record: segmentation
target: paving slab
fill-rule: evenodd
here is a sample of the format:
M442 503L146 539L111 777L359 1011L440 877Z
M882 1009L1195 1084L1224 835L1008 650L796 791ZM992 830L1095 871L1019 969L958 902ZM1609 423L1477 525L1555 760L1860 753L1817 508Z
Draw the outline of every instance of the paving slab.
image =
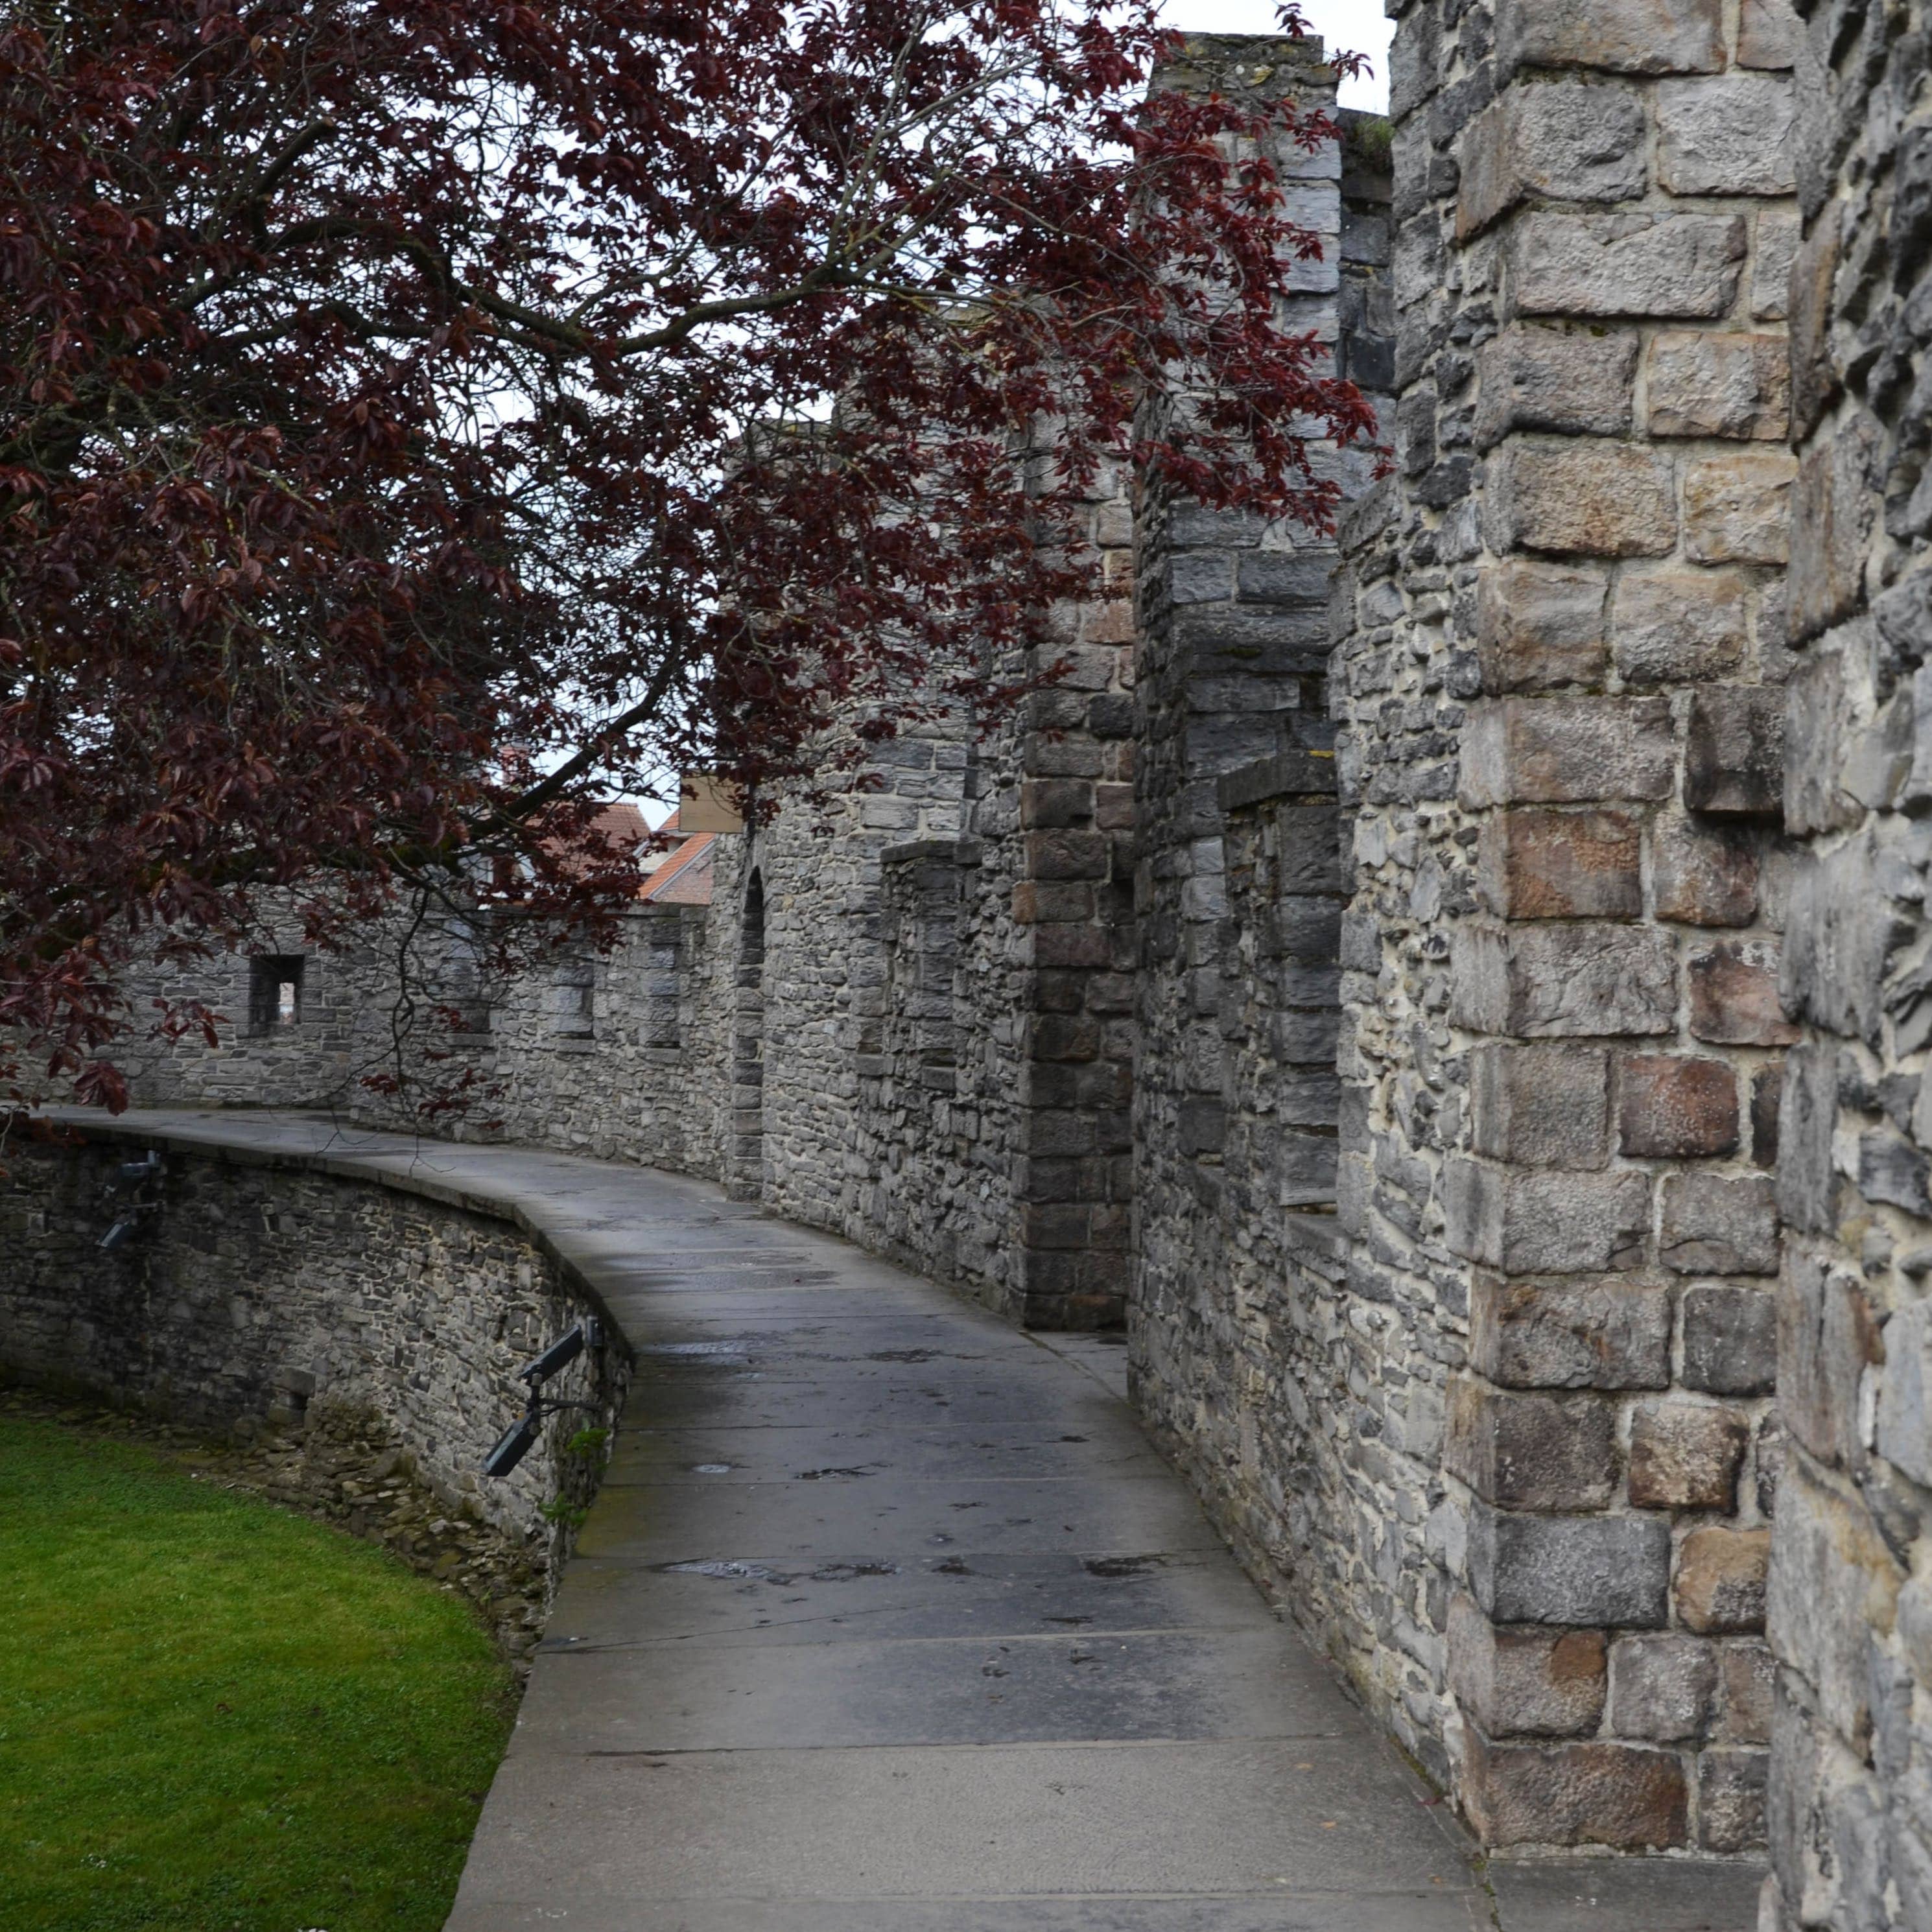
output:
M242 1160L286 1158L514 1215L579 1265L636 1352L638 1372L610 1472L566 1572L510 1747L483 1808L448 1932L1748 1932L1760 1875L1750 1864L1689 1860L1481 1862L1450 1814L1246 1580L1125 1406L1125 1352L1114 1337L1022 1336L939 1288L828 1236L780 1223L693 1180L537 1150L453 1145L350 1129L325 1116L158 1110L124 1115L112 1132Z

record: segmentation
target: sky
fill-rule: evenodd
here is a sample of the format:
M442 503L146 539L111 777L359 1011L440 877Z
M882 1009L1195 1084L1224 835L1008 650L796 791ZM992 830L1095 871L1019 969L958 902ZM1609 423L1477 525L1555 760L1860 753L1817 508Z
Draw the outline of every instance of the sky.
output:
M1342 83L1340 105L1385 112L1388 104L1387 50L1394 23L1384 17L1382 0L1300 0L1311 29L1323 38L1330 51L1344 50L1366 53L1373 64L1373 74ZM1167 0L1163 10L1168 20L1178 28L1205 32L1272 32L1276 27L1276 0Z

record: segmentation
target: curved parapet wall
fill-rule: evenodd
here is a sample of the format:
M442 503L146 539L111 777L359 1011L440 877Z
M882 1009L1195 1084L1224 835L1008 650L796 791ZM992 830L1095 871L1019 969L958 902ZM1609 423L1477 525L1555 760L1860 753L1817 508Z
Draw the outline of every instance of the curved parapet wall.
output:
M581 1430L614 1424L628 1376L628 1348L582 1269L563 1252L531 1199L462 1184L442 1149L397 1136L338 1133L326 1120L181 1114L61 1118L54 1138L10 1136L0 1176L0 1378L140 1410L236 1441L278 1437L310 1451L290 1460L296 1499L362 1524L397 1511L382 1485L397 1480L498 1544L494 1574L510 1573L539 1608L574 1519L593 1489L602 1459L568 1449ZM580 1404L553 1416L520 1466L501 1481L482 1476L481 1460L524 1407L517 1370L575 1323L595 1317L604 1339L544 1385L545 1395ZM119 1219L135 1223L125 1240L104 1251L102 1238ZM160 1164L152 1180L126 1174L152 1150ZM418 1539L404 1554L436 1560Z

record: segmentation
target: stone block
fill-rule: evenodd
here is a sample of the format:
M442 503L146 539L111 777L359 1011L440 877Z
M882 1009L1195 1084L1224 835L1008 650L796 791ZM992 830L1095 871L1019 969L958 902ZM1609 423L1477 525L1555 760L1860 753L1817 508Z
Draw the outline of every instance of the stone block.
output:
M1750 1396L1768 1393L1777 1382L1777 1295L1758 1286L1732 1283L1697 1283L1686 1288L1682 1300L1682 1378L1686 1387L1718 1394Z
M1640 1172L1576 1174L1550 1169L1520 1169L1460 1160L1444 1166L1443 1177L1444 1240L1453 1252L1509 1274L1593 1272L1634 1266L1641 1259L1649 1222L1649 1177Z
M1495 1622L1588 1627L1660 1628L1666 1622L1671 1535L1667 1519L1649 1514L1586 1516L1524 1514L1497 1510L1479 1502L1472 1505L1468 1556L1471 1593Z
M1718 1651L1721 1683L1713 1741L1724 1744L1762 1744L1769 1742L1774 1693L1775 1661L1767 1646L1758 1641L1726 1643Z
M1700 563L1782 564L1788 560L1791 485L1798 470L1795 460L1783 452L1741 451L1688 464L1684 479L1684 533L1686 555Z
M1518 315L1715 319L1728 314L1735 299L1747 252L1747 226L1741 217L1712 214L1627 213L1582 215L1534 210L1520 218L1510 236L1511 290Z
M1774 1171L1778 1165L1784 1070L1781 1064L1775 1064L1757 1068L1752 1078L1750 1107L1752 1158L1757 1166Z
M1681 1846L1686 1839L1688 1803L1682 1764L1676 1753L1604 1741L1538 1746L1491 1744L1478 1732L1470 1735L1461 1794L1472 1823L1484 1844L1497 1848L1520 1844L1598 1845L1630 1852Z
M1626 812L1517 809L1495 814L1484 826L1478 860L1478 889L1491 909L1505 918L1523 920L1582 917L1634 918L1642 911L1640 832L1637 821Z
M1759 866L1756 839L1746 827L1674 819L1658 820L1652 831L1652 869L1655 909L1658 917L1704 926L1742 926L1753 922L1758 904Z
M1815 444L1804 454L1791 507L1790 562L1787 602L1787 630L1792 643L1810 638L1851 616L1858 606L1875 504L1867 476L1870 459L1869 431L1862 424L1855 424Z
M1659 1256L1666 1268L1680 1274L1765 1275L1777 1273L1779 1264L1778 1226L1773 1183L1768 1175L1731 1176L1695 1171L1664 1178Z
M1784 70L1793 67L1803 31L1790 0L1742 0L1736 57L1740 66L1762 70Z
M1541 1510L1589 1510L1607 1504L1615 1493L1618 1473L1615 1412L1610 1402L1586 1394L1560 1396L1499 1389L1467 1375L1450 1378L1444 1466L1486 1501L1503 1508Z
M1708 1640L1672 1633L1620 1636L1611 1646L1609 1662L1609 1729L1616 1736L1661 1743L1696 1743L1703 1738L1713 1720L1720 1680L1718 1647Z
M1801 1456L1790 1459L1780 1488L1778 1524L1779 1562L1770 1587L1768 1635L1771 1648L1780 1662L1801 1673L1816 1691L1820 1717L1858 1756L1865 1754L1873 1732L1874 1637L1890 1635L1897 1618L1905 1576L1859 1501L1814 1476Z
M1656 800L1667 796L1673 783L1676 746L1669 704L1659 698L1558 697L1535 699L1507 698L1471 707L1466 727L1460 772L1461 802L1472 808L1518 803L1592 802L1609 800Z
M1792 136L1796 100L1790 82L1767 75L1729 75L1719 78L1664 81L1656 90L1659 181L1665 188L1676 195L1789 195L1796 190Z
M1695 1038L1715 1044L1772 1046L1790 1045L1798 1038L1798 1029L1784 1018L1778 990L1778 947L1766 941L1729 941L1692 953L1686 964L1690 1000L1690 1030Z
M1755 320L1784 320L1788 311L1792 267L1800 238L1800 223L1796 213L1766 208L1754 220L1755 248L1748 301L1750 314Z
M1564 441L1510 442L1490 458L1489 508L1492 547L1501 551L1517 548L1556 554L1618 557L1664 556L1677 544L1677 517L1672 460L1667 452L1642 446L1580 437Z
M1108 868L1108 852L1106 838L1096 831L1064 830L1028 832L1024 841L1029 875L1040 880L1069 881L1106 878Z
M1932 1302L1919 1301L1898 1310L1884 1328L1885 1372L1877 1406L1876 1445L1879 1453L1921 1487L1932 1487Z
M1473 1279L1471 1301L1471 1357L1474 1366L1492 1381L1509 1387L1661 1389L1670 1381L1671 1307L1668 1291L1656 1285L1615 1280L1523 1280L1478 1270Z
M1613 202L1640 196L1646 185L1645 116L1637 97L1616 86L1566 82L1510 89L1468 124L1459 142L1460 178L1456 230L1459 240L1467 241L1527 196L1558 201Z
M1736 1074L1726 1062L1676 1054L1627 1055L1620 1061L1618 1118L1621 1149L1628 1156L1676 1159L1725 1155L1736 1151L1740 1138Z
M1749 1426L1742 1413L1717 1404L1670 1401L1638 1404L1631 1412L1628 1490L1630 1502L1638 1508L1708 1509L1728 1511L1735 1508L1738 1479L1749 1439Z
M1626 683L1639 686L1701 682L1734 674L1743 662L1748 637L1747 602L1750 586L1744 575L1736 569L1670 569L1625 572L1616 587L1611 627L1615 662Z
M1790 413L1789 346L1784 337L1760 334L1724 334L1707 332L1665 332L1654 338L1651 347L1648 386L1649 431L1652 434L1780 441L1787 434Z
M1019 786L1021 825L1029 829L1065 829L1092 824L1094 788L1089 781L1074 778L1028 778Z
M1598 436L1628 435L1631 425L1633 392L1640 344L1634 331L1606 335L1540 326L1507 329L1485 345L1478 356L1479 388L1476 423L1477 447L1486 450L1514 430Z
M1519 65L1557 68L1583 67L1644 75L1717 72L1724 64L1721 0L1502 0L1497 10L1498 46L1506 72Z
M1698 1846L1713 1853L1740 1853L1762 1848L1766 1841L1766 1809L1770 1754L1764 1750L1716 1749L1706 1751L1699 1759Z
M1801 442L1812 434L1840 392L1841 381L1831 349L1830 332L1834 314L1834 290L1840 244L1841 207L1833 202L1821 211L1794 251L1788 287L1792 440Z
M1608 1159L1609 1058L1600 1049L1560 1046L1508 1046L1484 1045L1471 1056L1472 1143L1478 1154L1520 1166L1586 1169L1603 1168Z
M1713 816L1777 818L1782 813L1786 694L1777 687L1721 686L1700 691L1694 696L1686 739L1684 794L1687 808Z
M1861 1458L1861 1389L1866 1372L1886 1360L1886 1348L1862 1280L1850 1270L1794 1240L1787 1243L1778 1292L1781 1417L1796 1440L1822 1464L1851 1465Z
M1567 684L1601 684L1608 665L1604 613L1606 579L1601 572L1520 560L1492 564L1482 573L1478 596L1478 647L1484 691L1492 694L1550 690Z
M1771 1532L1708 1526L1694 1530L1685 1538L1678 1555L1673 1593L1678 1619L1690 1630L1704 1634L1749 1634L1763 1629Z
M1500 928L1471 925L1457 931L1451 955L1451 1020L1473 1031L1529 1039L1664 1034L1675 1027L1677 999L1676 963L1670 934L1660 928L1582 924Z
M1471 1599L1459 1592L1451 1599L1447 1634L1450 1685L1465 1712L1490 1736L1572 1736L1594 1732L1604 1710L1606 1691L1606 1644L1602 1631L1497 1628Z

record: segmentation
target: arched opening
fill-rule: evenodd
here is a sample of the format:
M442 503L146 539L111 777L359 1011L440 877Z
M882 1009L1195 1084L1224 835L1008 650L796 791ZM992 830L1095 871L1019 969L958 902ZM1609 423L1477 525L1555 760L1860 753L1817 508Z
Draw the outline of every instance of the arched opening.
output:
M761 1198L764 1187L764 968L765 952L765 898L761 872L754 869L747 884L740 931L733 1046L730 1154L728 1172L728 1191L734 1198Z

